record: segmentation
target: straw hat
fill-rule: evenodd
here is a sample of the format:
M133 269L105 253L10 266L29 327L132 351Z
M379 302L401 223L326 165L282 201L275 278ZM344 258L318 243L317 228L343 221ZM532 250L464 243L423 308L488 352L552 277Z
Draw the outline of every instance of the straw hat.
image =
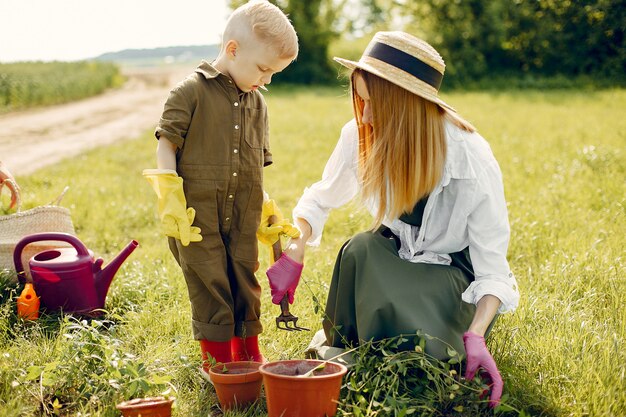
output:
M456 111L450 106L438 97L438 93L445 69L445 64L442 58L436 50L426 42L407 33L398 31L390 32L377 32L357 62L335 57L335 61L352 70L359 68L376 75L413 93L439 105L456 116Z

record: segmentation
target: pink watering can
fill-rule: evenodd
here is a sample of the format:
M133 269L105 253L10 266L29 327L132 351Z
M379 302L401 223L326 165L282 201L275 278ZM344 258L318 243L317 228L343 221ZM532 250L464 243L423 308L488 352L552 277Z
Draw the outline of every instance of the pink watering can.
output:
M99 314L96 310L103 309L107 293L114 276L121 265L139 244L134 239L102 270L103 258L94 259L94 254L75 236L65 233L37 233L25 237L18 242L15 248L13 256L16 269L20 282L25 282L26 278L21 259L22 250L30 243L41 241L60 241L72 244L72 248L58 248L40 252L28 260L34 288L40 298L42 306L50 310L61 309L66 312L73 312L91 315Z

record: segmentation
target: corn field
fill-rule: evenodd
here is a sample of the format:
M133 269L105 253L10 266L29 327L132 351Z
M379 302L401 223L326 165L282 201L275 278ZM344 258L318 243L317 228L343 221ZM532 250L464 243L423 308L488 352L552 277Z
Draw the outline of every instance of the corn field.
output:
M58 104L99 94L108 88L120 85L123 80L118 67L112 63L87 61L78 62L25 62L0 64L0 113L37 106Z

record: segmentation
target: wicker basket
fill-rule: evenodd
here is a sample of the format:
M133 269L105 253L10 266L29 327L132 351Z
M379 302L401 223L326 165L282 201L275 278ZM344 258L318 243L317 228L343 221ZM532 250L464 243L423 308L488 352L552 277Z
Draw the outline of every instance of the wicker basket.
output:
M17 193L17 209L16 213L0 216L0 269L15 270L13 255L16 244L24 237L33 233L48 232L62 232L76 235L69 210L58 205L69 187L65 189L57 199L47 205L37 207L21 212L21 200L18 187L14 186ZM53 241L40 241L27 245L22 252L22 261L26 271L27 280L30 280L30 272L28 268L28 260L37 253L49 249L61 247L70 247L68 243Z

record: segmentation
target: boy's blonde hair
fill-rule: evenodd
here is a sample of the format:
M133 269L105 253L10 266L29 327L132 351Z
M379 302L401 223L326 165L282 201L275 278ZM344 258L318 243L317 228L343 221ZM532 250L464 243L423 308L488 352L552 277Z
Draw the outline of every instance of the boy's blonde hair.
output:
M260 41L269 46L274 47L280 59L295 58L298 53L298 39L295 30L286 15L276 6L266 0L252 0L234 10L227 22L223 36L223 47L229 39L235 40L244 45L253 40Z
M404 213L411 213L416 203L431 193L442 178L447 152L444 122L447 112L438 105L375 75L357 68L352 75L352 93L355 116L359 132L359 178L362 184L362 195L365 200L379 202L373 230L380 226L385 216L391 219L397 218ZM372 115L372 125L362 123L364 101L357 94L355 88L356 77L362 77L369 92ZM450 121L466 131L473 131L474 127L451 118Z

